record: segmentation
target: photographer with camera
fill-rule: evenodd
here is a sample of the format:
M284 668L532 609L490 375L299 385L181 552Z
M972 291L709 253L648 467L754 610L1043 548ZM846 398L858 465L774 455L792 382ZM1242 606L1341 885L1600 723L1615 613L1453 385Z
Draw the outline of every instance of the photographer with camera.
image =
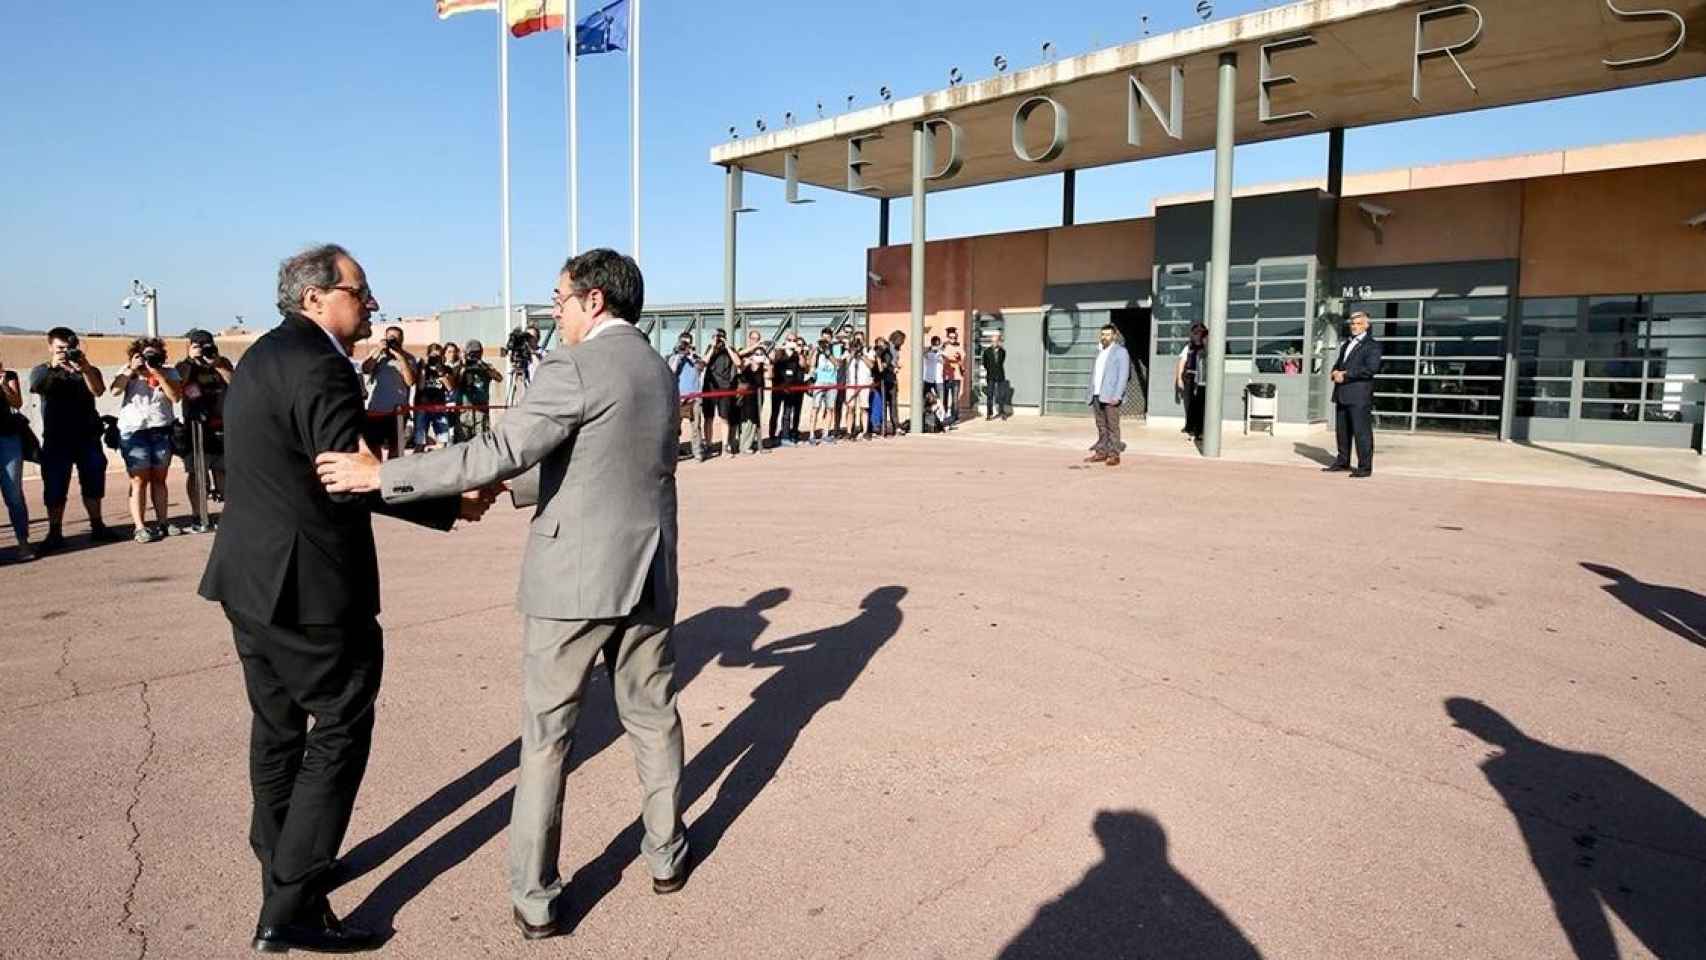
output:
M183 463L186 476L186 493L194 515L192 530L198 533L210 532L212 526L203 526L200 507L208 500L223 502L225 485L223 411L225 393L235 372L230 359L221 356L210 332L193 328L187 335L189 355L175 366L183 396L182 415L175 432L174 444ZM200 425L204 461L199 471L194 461L193 432Z
M46 553L64 546L62 526L73 468L77 473L83 502L89 518L92 537L96 542L114 542L123 538L109 529L100 517L107 462L102 443L102 426L94 400L107 389L101 372L90 363L80 348L77 334L68 328L58 326L49 331L50 360L33 368L28 379L29 392L39 397L42 430L41 469L44 502L49 518L49 530L37 549Z
M0 359L0 492L16 537L15 558L17 562L27 562L36 558L29 542L29 516L22 486L22 466L24 458L25 431L30 425L18 412L24 405L18 374L6 368Z
M712 344L708 347L702 359L702 390L708 393L732 391L736 385L736 373L742 362L730 345L723 329L718 327L714 332ZM724 427L723 447L728 454L733 455L736 442L735 400L730 397L713 397L701 399L706 449L715 443L716 420L721 417Z
M399 456L396 416L397 409L409 403L411 393L419 377L416 359L404 349L402 328L391 326L386 329L383 340L361 364L361 373L371 381L367 409L369 416L365 425L365 438L370 449L391 456Z
M118 418L121 451L130 480L129 510L135 527L134 540L139 543L156 543L170 532L184 532L168 528L166 479L173 451L174 405L184 398L177 371L168 365L164 343L158 338L140 338L129 344L127 369L115 377L109 393L123 399ZM151 495L158 524L150 526L146 521L147 505Z
M483 360L483 346L479 340L470 338L465 345L462 362L455 367L459 385L453 403L476 409L463 409L458 415L456 421L456 441L463 442L489 432L491 384L503 382L503 375L494 367ZM447 346L447 356L455 344Z
M680 399L701 392L704 362L695 352L692 334L684 332L678 339L675 350L667 360L670 371L676 377L677 395L680 400L680 418L690 429L690 445L693 459L700 462L708 458L705 452L706 442L702 429L701 403L695 399Z
M456 372L446 360L445 349L441 344L429 344L426 360L419 373L414 402L417 407L441 407L449 403L457 389L458 383ZM416 411L414 435L414 446L417 452L449 444L452 437L450 414L441 410Z

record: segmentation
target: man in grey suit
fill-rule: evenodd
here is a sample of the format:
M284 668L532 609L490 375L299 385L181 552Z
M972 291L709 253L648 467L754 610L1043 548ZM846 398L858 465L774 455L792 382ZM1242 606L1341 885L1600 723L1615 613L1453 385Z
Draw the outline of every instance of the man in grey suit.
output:
M1097 426L1097 440L1085 462L1090 463L1101 462L1110 467L1119 466L1123 446L1120 428L1120 412L1131 371L1128 351L1118 339L1116 326L1109 324L1102 326L1099 335L1100 348L1095 361L1087 397Z
M633 749L644 796L642 849L657 893L673 893L684 885L690 865L679 805L684 742L676 698L671 633L677 604L677 496L675 484L679 415L676 379L633 323L643 307L643 277L633 259L599 248L568 260L558 279L553 309L562 345L541 362L523 401L481 437L437 451L380 463L360 453L320 456L320 476L332 492L379 490L387 503L402 503L509 482L517 507L534 506L521 576L519 607L524 616L522 746L513 806L509 866L514 921L528 940L559 934L556 905L566 886L558 867L567 758L588 675L601 652L612 681L617 709Z

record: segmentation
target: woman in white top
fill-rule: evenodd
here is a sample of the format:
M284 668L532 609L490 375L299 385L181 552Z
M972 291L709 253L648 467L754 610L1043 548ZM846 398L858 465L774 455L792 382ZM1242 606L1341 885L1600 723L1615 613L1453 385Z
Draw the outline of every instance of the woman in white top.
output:
M867 420L871 387L873 382L870 351L866 349L862 336L856 334L850 344L847 374L848 394L846 404L848 415L848 437L856 440L862 432L870 436Z
M109 393L124 400L118 416L121 451L130 480L129 508L135 528L134 540L139 543L151 543L163 539L168 531L166 479L173 451L174 404L183 399L177 371L168 365L164 343L158 337L133 340L129 347L127 369L113 380ZM152 527L145 522L147 502L151 493L158 524Z

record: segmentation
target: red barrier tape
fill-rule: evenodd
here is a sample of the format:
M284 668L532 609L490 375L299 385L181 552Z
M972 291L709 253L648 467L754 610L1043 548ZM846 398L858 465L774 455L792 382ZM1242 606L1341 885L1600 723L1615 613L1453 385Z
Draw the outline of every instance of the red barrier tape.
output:
M756 390L744 388L734 390L704 391L683 395L680 399L685 402L694 400L732 398L748 396L767 391L773 393L805 393L839 391L862 391L874 389L872 385L832 385L828 386L806 385L771 387Z
M390 412L378 412L370 411L366 414L369 419L387 419L415 413L458 413L466 411L476 412L509 409L507 405L426 404L428 405L403 405Z

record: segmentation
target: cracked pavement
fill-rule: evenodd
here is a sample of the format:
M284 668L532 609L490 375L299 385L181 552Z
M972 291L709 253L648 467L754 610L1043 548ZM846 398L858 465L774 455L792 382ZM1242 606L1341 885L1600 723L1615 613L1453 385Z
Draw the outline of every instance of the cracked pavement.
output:
M1664 624L1697 615L1706 577L1699 560L1706 510L1694 499L1395 477L1360 483L1274 465L1128 456L1121 469L1080 469L1072 452L948 436L790 451L681 468L683 596L678 631L691 839L710 854L681 895L654 897L630 845L638 805L631 758L600 682L585 711L568 790L563 854L576 936L525 947L508 924L503 841L516 721L519 619L510 607L527 518L495 509L482 526L444 536L378 519L388 659L373 756L345 846L355 876L331 897L339 911L396 928L385 957L1157 957L1171 960L1570 957L1571 944L1540 871L1591 886L1622 957L1675 956L1706 889L1706 650ZM223 616L192 595L211 539L185 536L154 545L119 544L1 568L0 766L0 958L221 958L246 954L259 890L247 841L246 700ZM1500 746L1447 714L1457 696L1485 704L1531 738ZM1650 588L1618 587L1582 564L1618 569Z

